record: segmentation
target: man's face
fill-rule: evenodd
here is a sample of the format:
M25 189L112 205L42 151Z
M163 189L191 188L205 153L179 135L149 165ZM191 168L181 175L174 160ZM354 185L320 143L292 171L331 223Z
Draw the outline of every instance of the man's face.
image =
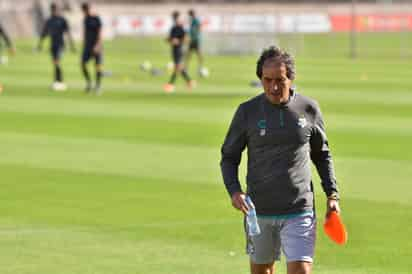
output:
M176 18L175 23L175 24L179 26L183 26L183 22L180 16Z
M269 60L264 63L262 70L262 76L261 80L264 90L265 94L270 102L273 104L279 104L287 102L289 98L290 93L290 89L292 81L287 77L287 69L285 64L274 60Z
M56 5L52 5L50 11L51 9L51 14L55 16L60 14L60 11L58 6Z
M83 7L82 10L84 15L86 16L90 14L90 7Z

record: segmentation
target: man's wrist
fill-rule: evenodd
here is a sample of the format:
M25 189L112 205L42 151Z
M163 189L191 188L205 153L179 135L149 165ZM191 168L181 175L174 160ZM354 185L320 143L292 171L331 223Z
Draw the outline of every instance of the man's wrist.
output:
M232 189L227 192L229 192L229 196L232 198L236 193L243 193L241 189L237 188L236 189Z
M339 194L336 192L332 192L331 194L327 196L328 201L329 200L333 200L338 201L340 200Z

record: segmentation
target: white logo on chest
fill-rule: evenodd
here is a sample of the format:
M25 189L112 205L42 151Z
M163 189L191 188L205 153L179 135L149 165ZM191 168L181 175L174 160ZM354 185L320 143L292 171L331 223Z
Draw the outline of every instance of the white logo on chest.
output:
M302 115L298 120L298 123L297 123L299 127L303 128L306 127L307 123L307 122L306 118Z

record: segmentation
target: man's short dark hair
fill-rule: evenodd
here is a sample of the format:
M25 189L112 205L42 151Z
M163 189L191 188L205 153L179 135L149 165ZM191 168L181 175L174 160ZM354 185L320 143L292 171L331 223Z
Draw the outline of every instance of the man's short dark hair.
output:
M287 76L290 80L294 80L295 78L296 71L295 70L294 58L288 53L275 46L271 46L263 51L257 62L256 74L259 79L261 80L263 67L266 61L271 60L273 60L285 64L287 71Z
M179 17L180 16L180 12L178 11L173 11L172 16L173 20L176 21Z
M85 2L84 1L81 5L81 7L82 11L87 12L90 10L90 6L89 3Z
M195 11L192 9L191 8L188 12L188 14L192 17L196 16L195 15Z
M53 3L50 4L50 9L52 13L55 13L57 10L57 4L53 2Z

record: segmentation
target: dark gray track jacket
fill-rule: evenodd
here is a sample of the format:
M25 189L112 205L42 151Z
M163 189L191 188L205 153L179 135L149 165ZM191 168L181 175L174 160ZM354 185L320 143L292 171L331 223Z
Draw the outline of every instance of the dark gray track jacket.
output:
M271 104L263 93L240 105L235 114L221 150L222 156L220 164L225 186L230 196L234 193L242 190L238 177L238 169L241 159L242 151L247 147L248 162L247 167L247 193L252 198L258 215L276 215L298 213L314 209L314 199L310 163L310 159L314 163L320 176L324 192L329 196L332 192L338 192L334 172L332 159L328 144L321 113L317 102L293 91L287 104L275 105Z

